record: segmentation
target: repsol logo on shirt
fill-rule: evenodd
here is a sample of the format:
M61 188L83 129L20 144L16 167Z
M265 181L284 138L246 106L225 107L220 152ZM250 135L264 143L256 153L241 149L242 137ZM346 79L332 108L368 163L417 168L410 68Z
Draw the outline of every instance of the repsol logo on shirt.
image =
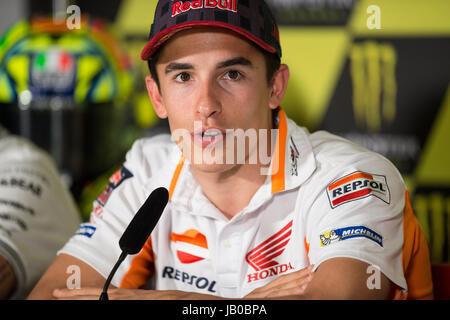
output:
M345 203L365 198L369 196L373 196L388 204L390 203L390 194L386 179L386 177L382 175L371 174L359 171L356 171L333 182L327 188L327 193L331 208L334 208Z
M231 11L233 12L237 12L237 0L194 0L192 1L185 1L187 2L179 1L173 3L172 8L172 17L177 15L188 11L192 9L209 8L217 8L223 10Z
M22 178L18 178L12 177L10 178L4 178L0 179L0 186L3 187L7 187L18 188L22 190L31 192L33 194L39 198L42 192L42 187L39 185L35 183L27 181Z
M180 281L189 285L195 286L196 288L206 290L209 292L215 293L214 288L216 284L216 281L211 281L204 277L199 277L195 275L191 275L187 273L168 266L163 269L162 277L177 280L175 281Z

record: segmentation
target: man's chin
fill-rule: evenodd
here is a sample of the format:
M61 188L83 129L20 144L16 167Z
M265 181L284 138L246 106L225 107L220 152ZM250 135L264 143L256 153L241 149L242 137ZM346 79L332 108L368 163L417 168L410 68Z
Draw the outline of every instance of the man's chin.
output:
M208 163L191 163L191 168L195 171L206 173L222 173L231 170L236 166L232 164Z

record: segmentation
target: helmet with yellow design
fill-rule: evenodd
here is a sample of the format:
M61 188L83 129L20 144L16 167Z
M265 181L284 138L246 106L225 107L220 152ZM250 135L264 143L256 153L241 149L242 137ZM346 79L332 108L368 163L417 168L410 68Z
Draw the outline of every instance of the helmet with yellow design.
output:
M83 17L79 29L69 30L65 24L55 24L52 19L40 18L19 22L6 31L0 41L0 123L13 133L25 136L50 153L55 160L61 172L73 182L92 178L110 168L120 160L133 138L126 139L127 135L124 131L132 121L133 117L129 104L133 78L131 61L117 39L112 34L105 23L98 19L90 19Z

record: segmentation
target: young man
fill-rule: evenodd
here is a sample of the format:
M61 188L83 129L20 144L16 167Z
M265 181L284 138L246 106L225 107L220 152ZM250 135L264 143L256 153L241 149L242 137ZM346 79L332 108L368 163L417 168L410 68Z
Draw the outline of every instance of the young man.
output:
M137 141L127 156L126 162L94 204L90 223L82 225L79 232L67 243L29 298L98 299L105 280L120 253L118 240L129 222L151 191L162 185L169 190L170 200L157 226L139 254L126 258L111 282L117 288L109 291L110 299L165 299L254 298L340 299L432 298L431 272L426 241L411 210L406 189L399 172L383 157L326 132L310 134L287 118L280 106L289 78L289 67L279 64L281 53L277 27L269 9L263 1L162 1L158 3L149 41L142 53L142 58L149 61L151 76L146 78L149 95L158 116L168 119L174 144L168 135ZM66 268L71 265L80 266L81 290L66 290ZM153 279L155 290L145 290Z

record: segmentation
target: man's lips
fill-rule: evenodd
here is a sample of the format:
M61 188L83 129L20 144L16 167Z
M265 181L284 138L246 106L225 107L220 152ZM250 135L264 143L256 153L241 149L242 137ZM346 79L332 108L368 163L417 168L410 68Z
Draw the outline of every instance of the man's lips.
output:
M204 148L216 143L224 140L226 135L226 131L222 129L216 128L208 128L208 129L192 133L194 143Z

